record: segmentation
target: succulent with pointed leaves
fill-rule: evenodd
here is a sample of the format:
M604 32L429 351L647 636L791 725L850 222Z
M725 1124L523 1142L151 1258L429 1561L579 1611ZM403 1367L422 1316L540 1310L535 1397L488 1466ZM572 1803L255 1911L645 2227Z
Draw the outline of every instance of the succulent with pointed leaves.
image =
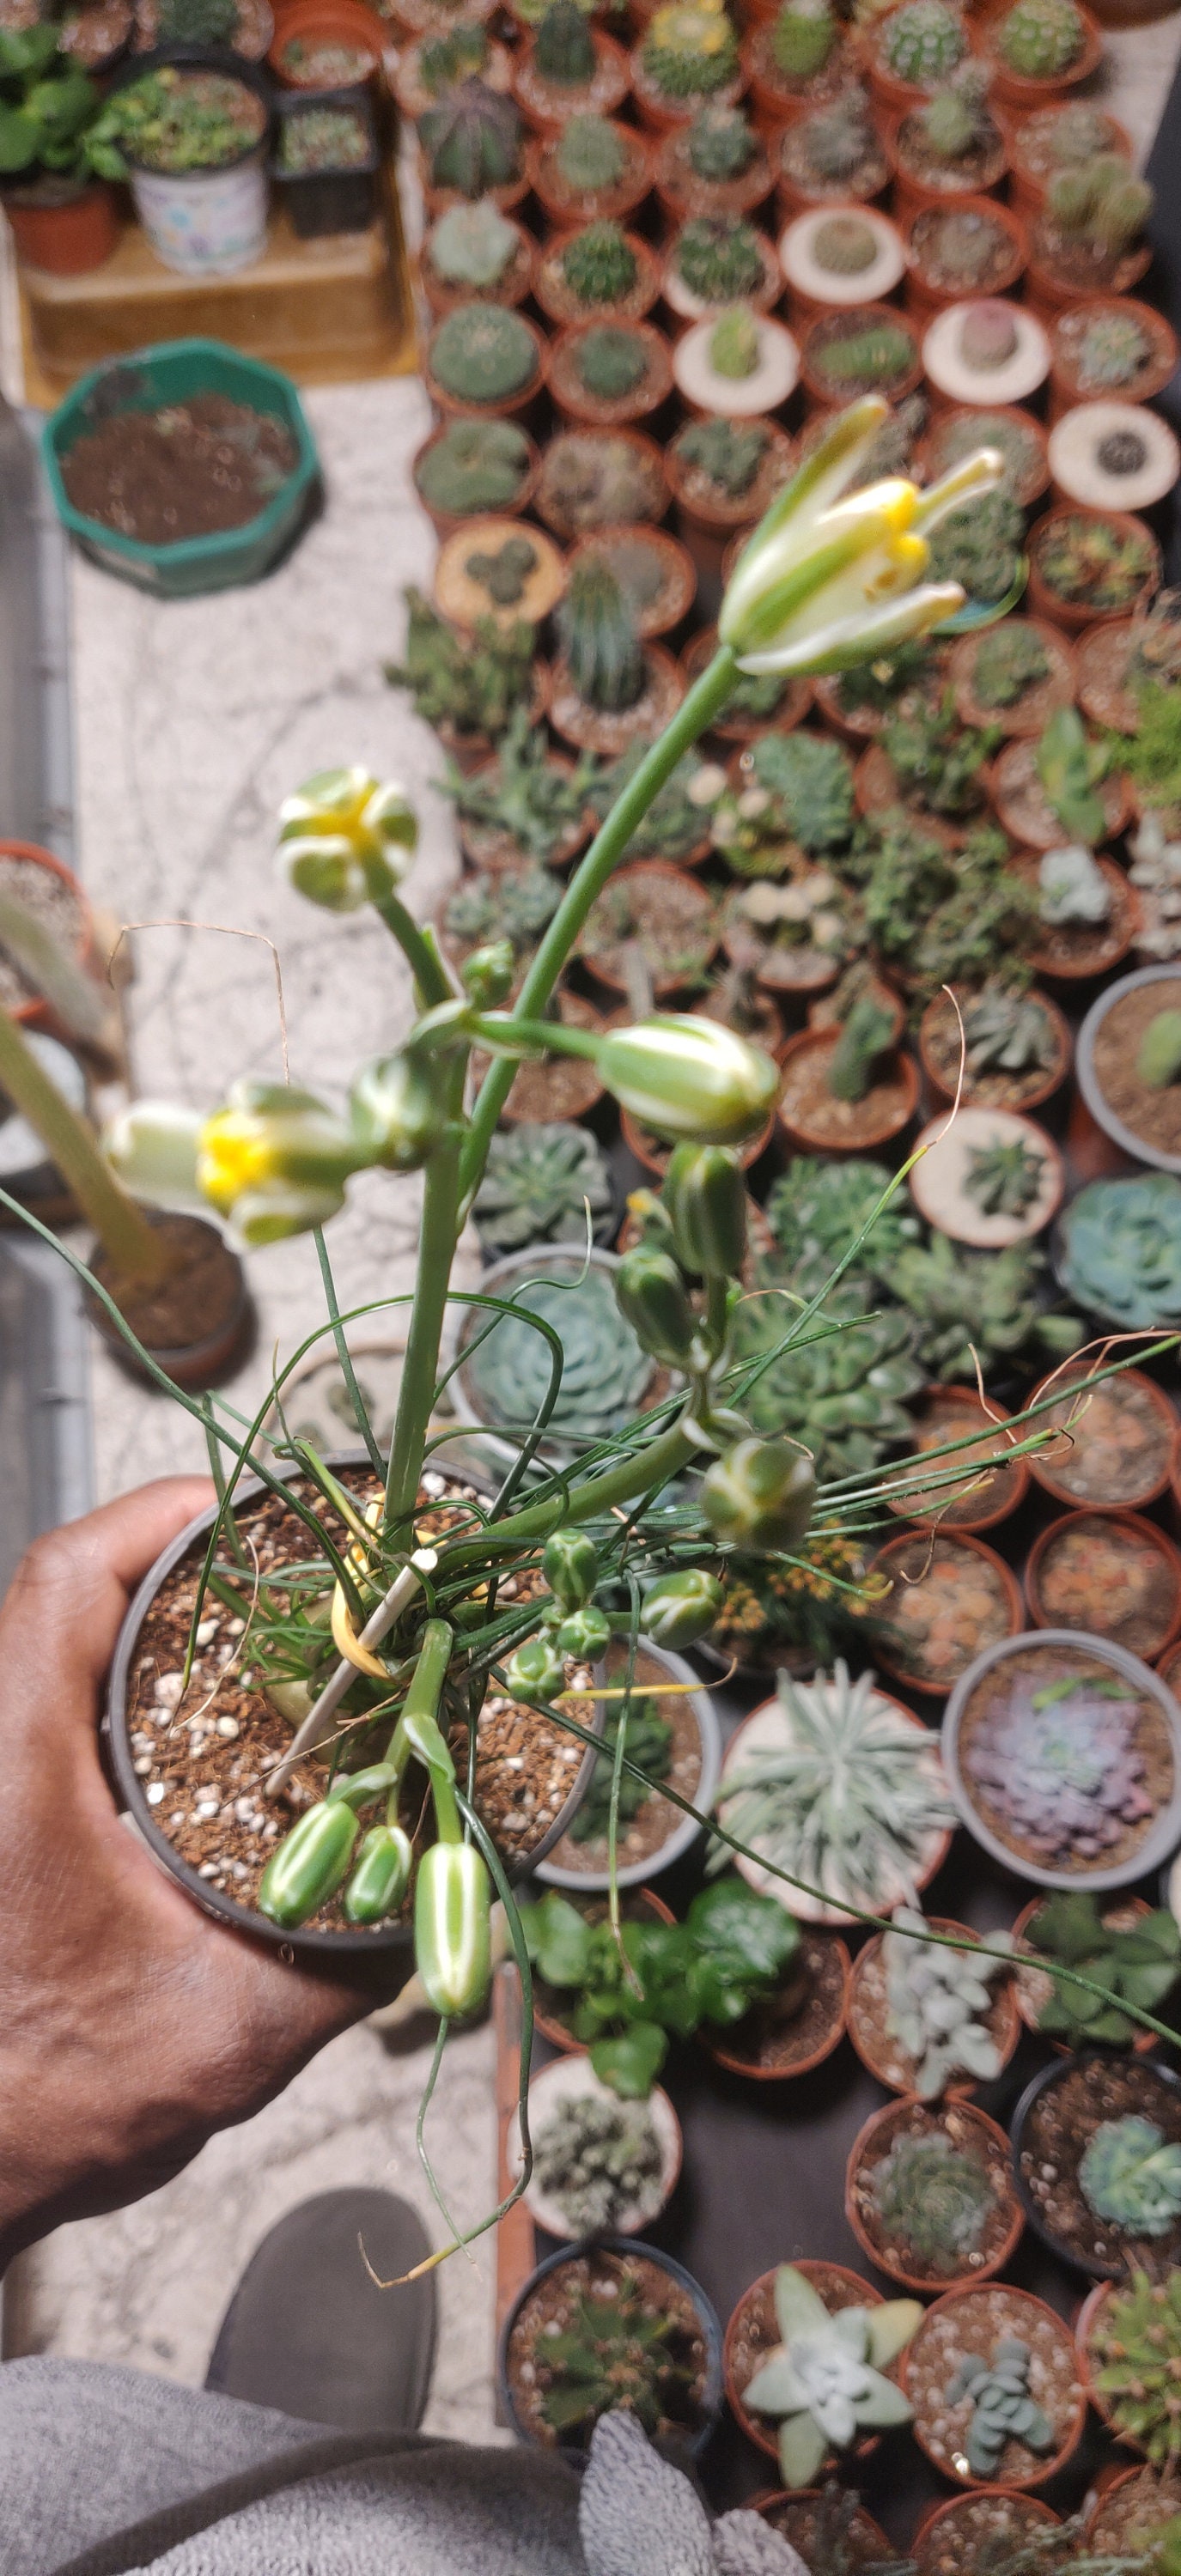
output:
M828 1088L835 1098L852 1104L864 1100L875 1079L882 1058L892 1043L895 1027L894 1013L869 994L856 1001L846 1018L829 1063L827 1073Z
M1047 1013L1035 998L997 986L964 1007L963 1019L968 1068L975 1078L992 1072L1019 1075L1046 1069L1055 1059L1056 1045L1053 1025Z
M415 587L406 590L408 625L404 663L385 665L388 684L409 690L417 714L430 725L495 739L506 730L516 710L530 701L534 683L535 631L525 620L498 627L491 617L477 621L474 637L459 635Z
M846 2452L864 2432L900 2425L911 2420L912 2409L899 2387L883 2373L911 2339L925 2312L916 2300L893 2300L872 2308L848 2307L831 2316L811 2283L793 2266L781 2265L775 2279L775 2309L782 2339L742 2392L743 2405L779 2424L779 2468L788 2489L812 2485L830 2452Z
M525 955L535 946L559 906L562 888L551 872L535 863L513 870L506 870L495 876L478 874L465 882L449 900L444 917L448 935L459 942L482 944L499 936L509 943L515 956Z
M1181 2369L1181 2268L1173 2268L1161 2279L1154 2281L1141 2269L1133 2273L1131 2283L1103 2303L1088 2339L1093 2359L1099 2364L1094 2381L1116 2435L1144 2452L1151 2466L1158 2471L1172 2471L1181 2453L1181 2410L1176 2402Z
M794 1308L784 1297L766 1293L744 1302L737 1310L732 1329L734 1359L743 1364L767 1363L743 1400L744 1410L760 1433L788 1433L810 1451L823 1478L871 1472L889 1448L906 1444L913 1428L905 1406L920 1393L926 1374L916 1355L916 1332L910 1318L896 1310L865 1314L857 1311L861 1297L850 1293L838 1328L782 1349ZM793 1282L792 1295L804 1293L806 1282Z
M995 2479L1007 2444L1014 2440L1039 2457L1048 2454L1055 2445L1055 2429L1051 2419L1029 2394L1032 2351L1019 2337L1000 2338L989 2361L976 2354L966 2355L945 2392L948 2404L955 2405L970 2397L973 2409L964 2444L971 2475L982 2480Z
M969 1148L963 1186L983 1215L1023 1218L1039 1198L1045 1181L1047 1157L1019 1136L1007 1142L1002 1136Z
M1135 2113L1101 2123L1091 2136L1078 2167L1078 2182L1084 2198L1095 2216L1134 2237L1157 2238L1169 2234L1181 2218L1181 2143L1167 2140L1157 2122Z
M669 2416L681 2417L695 2377L682 2322L677 2315L650 2302L640 2274L622 2270L611 2297L580 2296L573 2302L570 2323L556 2337L544 2328L535 2339L533 2359L544 2379L540 2410L551 2431L560 2438L586 2434L602 2415L625 2406L652 2435Z
M1060 1357L1077 1348L1085 1336L1077 1318L1045 1312L1039 1294L1046 1262L1035 1246L1021 1241L998 1252L969 1252L937 1232L926 1245L908 1244L882 1268L888 1290L913 1312L918 1331L918 1353L932 1381L976 1380L978 1362L986 1376L1012 1355L1040 1345Z
M882 1965L886 1977L886 2026L915 2065L913 2089L924 2100L936 2099L956 2073L987 2083L1000 2072L1001 2055L986 2022L991 2006L990 1987L1001 1972L1001 1962L920 1938L925 1927L923 1915L907 1907L894 1912L895 1930L882 1936Z
M593 1228L599 1231L615 1205L611 1178L599 1146L588 1131L563 1122L542 1123L522 1122L492 1138L484 1176L472 1205L473 1220L485 1251L499 1255L536 1243L573 1241L586 1234L588 1208Z

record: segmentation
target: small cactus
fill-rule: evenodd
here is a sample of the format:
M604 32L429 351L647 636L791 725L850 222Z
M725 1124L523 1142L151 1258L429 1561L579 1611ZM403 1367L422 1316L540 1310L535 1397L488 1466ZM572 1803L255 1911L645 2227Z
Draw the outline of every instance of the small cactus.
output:
M707 214L688 221L680 233L673 254L675 267L686 288L705 304L725 304L750 293L763 283L763 261L757 237L749 224L740 219Z
M514 310L473 300L454 311L438 326L430 341L429 364L436 381L456 399L478 405L504 402L522 391L537 371L537 354L532 332Z
M928 89L949 78L967 53L967 40L960 15L941 0L909 0L889 18L883 42L884 60L898 79Z
M936 92L919 113L919 125L928 151L937 160L952 165L989 143L996 134L987 106L987 76L979 65L965 63L956 79L945 88Z
M733 381L745 379L755 373L760 359L760 338L757 319L746 306L737 305L722 313L711 334L709 346L710 364L716 374Z
M431 268L448 284L482 290L495 286L506 273L517 249L517 229L489 202L466 202L448 209L433 229L428 244Z
M808 80L825 68L837 40L837 30L827 0L786 0L772 26L771 51L776 68L789 79Z
M1009 242L997 218L968 209L954 208L919 217L912 240L916 256L922 256L933 279L963 295L984 291L997 275L998 258L1004 260Z
M692 424L681 432L675 443L676 454L703 474L710 483L728 499L739 499L750 489L759 470L768 445L768 432L762 423L741 424L718 418Z
M1052 80L1076 63L1085 43L1084 24L1073 0L1017 0L1001 25L998 48L1003 65L1023 78Z
M757 149L756 138L741 108L705 107L698 113L689 129L687 140L688 158L694 174L706 182L723 184L741 178L752 163Z
M1136 1068L1138 1079L1149 1087L1161 1089L1176 1083L1181 1072L1181 1010L1165 1009L1155 1015L1144 1032L1137 1057Z
M689 99L710 94L728 85L738 71L738 46L734 31L718 0L670 0L670 4L656 10L640 53L643 70L658 92L671 99Z
M1046 1173L1046 1157L1019 1137L1010 1142L1001 1139L969 1148L963 1187L984 1215L1023 1218L1039 1197Z
M1095 2383L1117 2436L1143 2451L1154 2469L1173 2470L1181 2449L1181 2416L1175 2396L1181 2371L1181 2269L1172 2269L1163 2281L1153 2283L1142 2269L1102 2307L1089 2339L1099 2367Z
M445 35L425 39L419 48L418 61L419 79L432 97L438 98L470 77L480 75L487 66L489 47L487 32L484 26L460 25Z
M506 539L494 555L479 550L466 558L464 568L467 575L477 586L485 589L493 604L500 607L517 606L538 564L537 550L522 534Z
M1118 391L1133 384L1152 358L1153 343L1141 324L1130 314L1107 311L1084 325L1078 339L1075 358L1079 392Z
M835 275L857 275L873 265L877 254L877 243L871 225L863 219L850 215L836 215L827 219L816 228L811 245L813 258L821 269Z
M596 56L592 32L576 0L552 0L538 28L533 45L533 65L540 77L553 85L566 88L585 87L594 79Z
M568 589L558 611L558 634L572 682L585 704L604 712L620 712L636 704L645 686L644 652L635 621L618 579L603 556L591 554L572 568Z
M511 183L519 173L522 119L514 103L473 76L462 81L439 105L426 111L418 121L417 129L428 165L431 184L438 189L449 189L474 200L491 189Z
M874 147L875 137L864 96L855 92L808 118L805 129L807 160L819 179L842 184L852 178Z
M964 317L959 334L959 348L964 364L976 372L992 372L1008 364L1018 348L1018 330L1011 307L999 299L986 299L972 305Z
M1115 263L1140 236L1153 206L1153 189L1135 177L1121 158L1109 153L1085 168L1060 171L1050 180L1046 195L1046 210L1052 228L1062 235L1068 246L1076 246L1102 262Z
M829 340L817 354L818 368L838 390L851 394L861 389L886 388L909 372L914 362L914 343L899 325L875 321Z
M579 377L585 391L601 401L615 402L631 394L640 386L647 372L648 361L644 345L637 335L622 328L605 324L585 333L579 349L577 363Z
M1054 114L1048 140L1049 156L1061 168L1083 166L1110 150L1108 120L1102 111L1082 101L1071 101Z
M601 222L588 227L570 242L561 257L562 280L581 304L615 304L623 301L634 289L639 271L636 254L620 226L612 222Z
M558 170L565 185L574 192L589 194L614 188L623 176L627 160L626 146L609 120L591 114L568 119L554 155Z
M828 1086L835 1099L854 1104L864 1099L872 1086L879 1061L890 1046L894 1031L894 1015L869 994L853 1003L834 1048L828 1070Z
M504 511L515 501L529 468L529 446L523 433L509 422L453 420L416 469L419 489L430 507L455 517Z

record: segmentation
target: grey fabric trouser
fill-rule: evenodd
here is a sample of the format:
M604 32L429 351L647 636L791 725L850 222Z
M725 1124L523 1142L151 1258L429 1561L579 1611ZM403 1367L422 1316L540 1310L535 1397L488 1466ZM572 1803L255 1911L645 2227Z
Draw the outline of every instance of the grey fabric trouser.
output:
M88 2363L29 2358L0 2366L0 2576L125 2576L125 2571L150 2569L153 2576L585 2576L577 2529L577 2481L563 2464L537 2451L468 2448L413 2436L344 2436L267 2410L128 2370Z

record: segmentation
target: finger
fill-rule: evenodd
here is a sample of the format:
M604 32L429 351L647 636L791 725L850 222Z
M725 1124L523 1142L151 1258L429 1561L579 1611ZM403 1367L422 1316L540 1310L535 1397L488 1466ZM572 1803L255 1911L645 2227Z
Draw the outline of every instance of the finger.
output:
M116 1500L36 1541L20 1561L0 1617L0 1668L34 1682L46 1711L88 1727L93 1725L92 1694L107 1669L132 1590L170 1541L215 1498L211 1480L195 1476L163 1479Z

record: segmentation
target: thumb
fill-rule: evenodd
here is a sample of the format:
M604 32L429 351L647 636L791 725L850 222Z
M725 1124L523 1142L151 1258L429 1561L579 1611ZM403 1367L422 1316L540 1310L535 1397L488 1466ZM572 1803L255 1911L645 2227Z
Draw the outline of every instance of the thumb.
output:
M45 1722L66 1720L93 1730L93 1697L107 1670L132 1593L164 1548L216 1498L212 1480L195 1476L161 1479L118 1499L36 1541L21 1560L0 1616L0 1663L14 1679L35 1683Z

